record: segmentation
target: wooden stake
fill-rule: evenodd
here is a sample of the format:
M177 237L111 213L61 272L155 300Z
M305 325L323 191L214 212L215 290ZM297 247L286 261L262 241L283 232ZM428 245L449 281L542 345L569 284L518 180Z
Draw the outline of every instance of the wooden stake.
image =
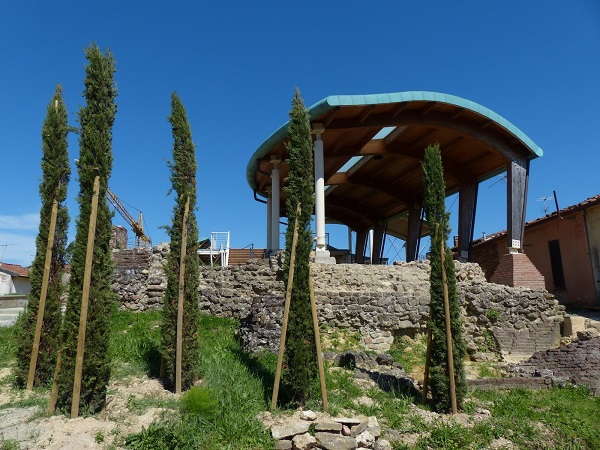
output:
M450 386L450 393L452 414L457 414L457 406L454 367L451 324L449 298L447 280L445 265L445 243L442 239L441 244L441 260L443 285L444 305L445 314L446 336L447 345L448 367ZM436 235L440 225L436 224Z
M315 342L316 345L317 359L319 374L321 392L323 409L326 413L328 410L328 404L325 380L322 352L321 348L320 335L314 290L312 278L309 270L309 280L310 298L313 322Z
M47 244L44 269L40 297L37 315L37 319L31 356L27 384L27 389L30 390L33 388L35 373L39 351L39 346L46 302L50 270L56 223L58 204L57 200L53 200L50 222L47 240Z
M432 331L429 327L427 337L427 343L426 358L424 376L423 388L422 399L422 403L426 405L427 401L429 384L429 372L431 361L431 355L432 335Z
M82 299L78 340L76 361L71 410L71 418L78 417L83 361L85 342L90 289L93 254L99 196L99 176L97 175L94 181L92 201L92 207L89 221L88 238L86 253Z
M288 283L286 289L286 294L284 308L284 312L278 357L278 358L271 404L271 410L276 409L283 359L289 313L292 287L293 285L296 248L298 236L298 220L301 209L300 203L298 203L296 211L296 218L294 227L290 260Z
M183 340L182 336L184 304L185 272L185 260L187 249L187 219L189 212L189 205L190 201L188 196L186 201L182 223L182 238L180 259L179 276L178 306L177 315L177 326L176 349L176 369L175 378L176 384L175 391L177 394L181 393L182 364Z

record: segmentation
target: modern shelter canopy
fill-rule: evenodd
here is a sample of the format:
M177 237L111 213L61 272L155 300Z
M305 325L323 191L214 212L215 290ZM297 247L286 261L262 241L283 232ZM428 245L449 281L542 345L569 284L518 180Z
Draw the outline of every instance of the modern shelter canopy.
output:
M420 210L423 200L423 183L422 164L425 148L430 144L438 143L441 150L447 194L452 194L509 169L512 162L524 167L527 174L530 160L543 154L542 150L520 130L507 120L484 106L456 96L433 92L414 91L397 93L327 97L308 109L313 130L318 129L323 143L325 198L325 214L327 222L344 224L356 231L364 231L387 223L387 233L404 239L408 237L408 217L412 210ZM288 173L286 144L289 121L275 131L253 154L248 164L246 174L248 183L255 193L267 198L272 182L271 174L275 160L280 180L279 210L281 215L285 215L285 195L282 190Z

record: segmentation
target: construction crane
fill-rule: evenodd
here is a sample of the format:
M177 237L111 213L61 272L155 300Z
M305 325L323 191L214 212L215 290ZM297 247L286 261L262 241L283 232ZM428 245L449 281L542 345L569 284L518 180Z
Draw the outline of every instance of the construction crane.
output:
M136 248L142 247L146 248L151 246L151 240L145 233L144 229L142 212L140 211L137 222L125 208L117 196L109 189L107 189L107 199L126 221L132 229L135 234L135 244Z

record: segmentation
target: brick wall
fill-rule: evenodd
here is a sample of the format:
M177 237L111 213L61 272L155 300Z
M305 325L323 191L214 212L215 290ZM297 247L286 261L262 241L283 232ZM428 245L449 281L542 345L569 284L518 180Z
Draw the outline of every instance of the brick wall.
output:
M501 256L498 266L491 278L491 282L516 287L528 287L534 289L545 289L545 281L544 277L537 269L530 260L526 254L522 253L512 253Z

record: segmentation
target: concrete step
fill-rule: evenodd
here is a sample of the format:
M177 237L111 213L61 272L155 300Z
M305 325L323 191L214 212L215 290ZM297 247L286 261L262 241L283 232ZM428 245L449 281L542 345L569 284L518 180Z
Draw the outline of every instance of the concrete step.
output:
M0 327L7 327L11 326L15 324L17 320L19 315L24 312L24 308L22 307L20 308L4 308L0 310Z
M26 298L20 297L12 299L11 298L3 297L0 301L0 310L6 309L9 308L13 308L26 307L28 303L28 301Z

